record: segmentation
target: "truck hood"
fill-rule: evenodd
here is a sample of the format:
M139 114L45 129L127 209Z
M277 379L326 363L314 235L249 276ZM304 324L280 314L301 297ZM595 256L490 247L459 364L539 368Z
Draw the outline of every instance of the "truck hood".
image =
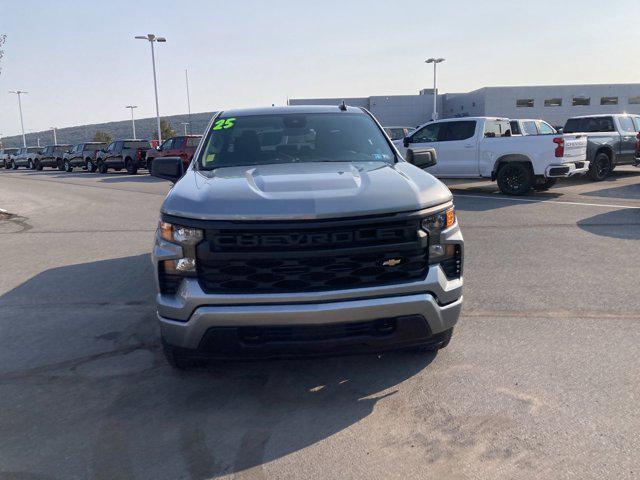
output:
M381 162L321 162L317 163L299 163L219 168L211 171L198 171L190 168L171 190L163 203L162 212L173 216L208 220L256 220L313 219L350 217L420 210L445 203L452 199L451 193L446 186L429 174L410 164L403 162L392 165Z

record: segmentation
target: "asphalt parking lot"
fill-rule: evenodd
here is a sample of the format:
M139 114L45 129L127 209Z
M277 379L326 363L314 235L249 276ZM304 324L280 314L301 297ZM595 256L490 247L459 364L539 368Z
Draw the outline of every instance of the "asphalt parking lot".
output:
M634 479L640 477L640 356L640 299L637 290L640 261L640 168L618 168L610 180L594 184L583 178L564 181L547 193L521 198L506 198L490 183L450 182L466 242L465 307L449 348L435 355L400 353L348 357L219 364L181 374L166 366L159 347L153 306L154 288L149 253L161 203L170 184L148 176L0 170L0 207L15 215L0 220L0 337L0 479L204 479L209 478L516 479Z

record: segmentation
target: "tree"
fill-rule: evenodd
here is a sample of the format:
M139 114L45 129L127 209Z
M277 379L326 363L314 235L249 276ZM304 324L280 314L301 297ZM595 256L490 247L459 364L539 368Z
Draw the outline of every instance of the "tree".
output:
M109 143L112 141L112 137L108 133L101 131L96 131L95 135L94 136L93 141L98 142Z
M170 124L165 120L161 118L160 123L160 128L163 140L165 140L176 135L176 133L172 128ZM153 135L153 139L157 140L158 138L157 131L154 131Z

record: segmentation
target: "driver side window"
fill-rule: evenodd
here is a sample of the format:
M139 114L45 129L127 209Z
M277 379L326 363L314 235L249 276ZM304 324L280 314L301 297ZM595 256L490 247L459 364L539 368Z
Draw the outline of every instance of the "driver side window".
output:
M162 143L161 148L162 151L169 150L172 148L173 143L173 139L169 139Z
M431 124L427 125L413 134L411 138L411 143L427 143L434 142L438 141L438 137L441 125L442 124L436 123Z

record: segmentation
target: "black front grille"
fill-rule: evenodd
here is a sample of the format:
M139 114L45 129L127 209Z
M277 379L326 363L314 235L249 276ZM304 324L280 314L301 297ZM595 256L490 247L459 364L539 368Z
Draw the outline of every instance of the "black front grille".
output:
M419 234L419 221L415 219L403 220L392 219L387 221L363 220L320 222L296 222L255 225L239 229L237 225L205 230L205 239L197 248L198 280L206 293L276 293L321 291L368 287L415 281L425 277L428 269L426 234Z
M166 273L163 265L160 263L158 267L160 293L164 294L168 294L172 295L176 293L178 289L183 278L182 276L171 274Z
M450 279L459 278L462 273L462 263L461 248L459 245L455 245L455 254L452 258L442 261L441 265L444 271L447 278Z

